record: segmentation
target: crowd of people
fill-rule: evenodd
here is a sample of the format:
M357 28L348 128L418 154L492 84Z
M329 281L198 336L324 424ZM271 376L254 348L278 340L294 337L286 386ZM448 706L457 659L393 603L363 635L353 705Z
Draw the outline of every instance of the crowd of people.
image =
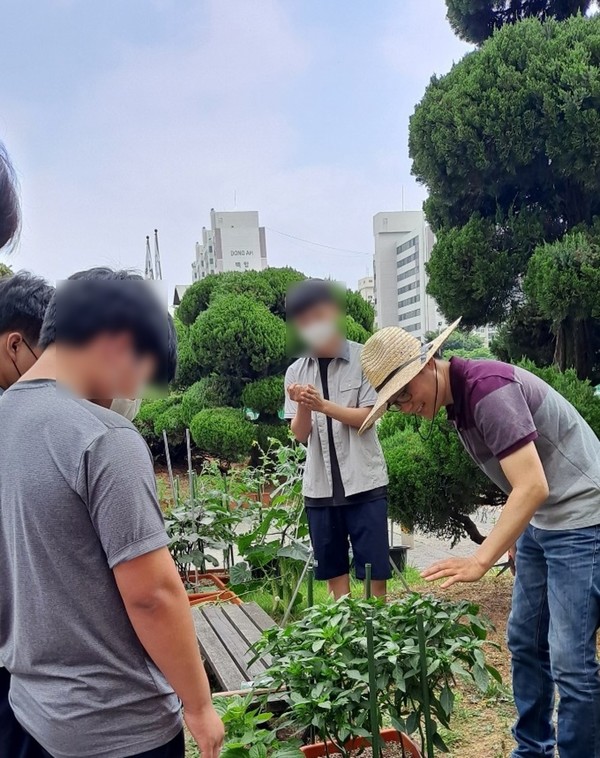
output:
M174 323L150 286L134 273L96 268L74 274L56 288L25 272L3 277L0 286L0 662L0 758L184 758L183 717L204 758L217 758L223 739L223 726L214 709L184 587L169 553L150 453L131 421L147 384L169 384L177 365ZM374 423L391 408L434 421L444 407L468 455L507 496L501 515L485 541L471 557L441 560L422 573L427 581L442 580L442 590L458 582L478 582L507 550L514 560L515 580L508 635L517 713L513 758L553 756L557 747L561 758L600 758L600 676L595 641L600 621L600 442L578 411L548 385L523 369L495 361L441 358L442 346L460 323L456 321L427 345L400 327L381 328L362 346L347 339L342 328L343 306L331 283L311 278L292 287L286 301L287 316L307 350L287 370L285 408L293 436L308 448L303 487L317 579L326 580L336 599L350 592L351 553L359 580L371 563L373 593L385 598L390 572L387 509L387 471ZM0 249L18 236L20 217L15 177L5 150L0 149ZM553 719L556 689L560 695L557 728Z

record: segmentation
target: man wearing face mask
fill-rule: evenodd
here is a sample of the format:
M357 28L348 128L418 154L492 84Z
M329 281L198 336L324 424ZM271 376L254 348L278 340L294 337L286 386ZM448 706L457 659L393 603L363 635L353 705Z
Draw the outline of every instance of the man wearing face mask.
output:
M335 599L349 593L349 546L352 546L357 579L364 579L366 562L372 565L372 592L384 597L390 572L387 521L387 469L375 430L359 438L358 430L369 415L377 394L363 375L360 360L362 345L346 339L342 327L343 310L337 292L331 283L320 280L305 280L289 290L286 303L287 318L308 350L308 354L294 362L287 371L285 380L286 394L285 412L295 438L308 445L303 490L315 561L315 577L326 581Z

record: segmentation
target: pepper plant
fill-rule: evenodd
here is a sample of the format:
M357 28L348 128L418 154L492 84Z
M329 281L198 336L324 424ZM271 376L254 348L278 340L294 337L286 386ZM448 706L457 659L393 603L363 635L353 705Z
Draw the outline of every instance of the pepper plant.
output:
M299 731L312 727L320 739L333 741L343 756L350 756L346 744L351 737L370 737L369 710L369 680L366 631L366 618L373 617L377 701L380 723L385 719L399 730L411 734L416 730L425 741L425 699L429 700L433 720L432 739L437 749L448 752L438 729L438 723L448 728L454 704L453 688L458 677L473 681L483 692L487 689L490 676L500 681L499 673L486 663L484 651L489 624L478 615L478 606L467 602L456 603L413 593L398 601L386 604L377 599L362 600L346 597L334 603L318 605L308 610L302 619L284 628L275 627L266 631L254 647L257 656L271 655L274 662L264 675L263 681L271 686L288 688L291 704L292 719ZM421 615L426 635L426 694L422 681L416 618Z
M271 758L302 758L302 754L299 748L299 741L293 740L279 741L276 730L265 726L272 719L274 714L262 711L254 702L254 697L250 694L244 697L236 696L225 698L215 698L214 703L215 708L222 720L225 728L225 741L219 757L224 758Z

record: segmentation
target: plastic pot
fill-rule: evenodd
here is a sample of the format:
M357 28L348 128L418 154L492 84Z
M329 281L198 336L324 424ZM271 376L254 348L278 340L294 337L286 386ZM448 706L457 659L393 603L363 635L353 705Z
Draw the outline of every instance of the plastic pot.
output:
M380 734L382 741L386 743L390 742L401 743L403 746L408 758L422 758L420 751L413 741L405 734L391 728L381 730ZM340 752L332 742L322 742L301 747L302 753L308 758L322 758L335 753ZM359 750L366 747L370 747L370 742L365 738L360 737L351 740L346 743L345 748L350 751Z
M407 559L407 547L403 546L391 546L389 550L390 559L397 570L402 573L406 567Z
M188 598L190 606L195 606L210 603L228 602L237 605L242 605L242 600L235 593L230 590L223 590L225 591L200 593L188 593Z

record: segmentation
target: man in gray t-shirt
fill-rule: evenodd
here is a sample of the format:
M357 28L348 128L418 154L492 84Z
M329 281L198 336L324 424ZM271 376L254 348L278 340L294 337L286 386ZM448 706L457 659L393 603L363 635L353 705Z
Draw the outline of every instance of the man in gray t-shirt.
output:
M159 318L149 292L127 287L115 278L112 282L86 282L70 292L58 292L47 313L40 341L45 350L37 364L3 395L0 410L0 573L4 581L0 601L0 657L12 675L10 702L19 722L41 746L42 755L54 758L121 758L147 755L184 757L180 701L184 704L186 721L206 757L217 758L223 728L213 709L185 592L166 547L168 541L156 496L154 474L149 451L133 426L119 415L79 398L78 394L100 398L111 397L118 382L128 396L134 395L143 376L165 362L167 348L165 315ZM85 318L75 318L83 301L88 309ZM164 335L156 333L162 317Z

